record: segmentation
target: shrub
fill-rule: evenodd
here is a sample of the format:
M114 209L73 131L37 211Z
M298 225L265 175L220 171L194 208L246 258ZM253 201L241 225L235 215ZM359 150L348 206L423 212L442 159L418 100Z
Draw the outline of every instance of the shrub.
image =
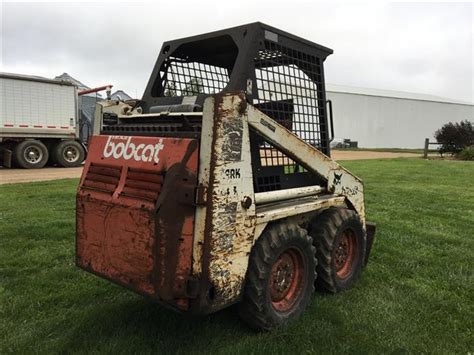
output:
M444 125L439 129L435 132L434 137L436 138L437 142L442 144L440 148L440 153L442 154L448 152L455 154L459 153L465 148L474 145L474 131L473 127L472 122L466 120L458 123L454 123L450 122Z
M458 159L463 160L474 160L474 146L470 146L465 148L458 154Z

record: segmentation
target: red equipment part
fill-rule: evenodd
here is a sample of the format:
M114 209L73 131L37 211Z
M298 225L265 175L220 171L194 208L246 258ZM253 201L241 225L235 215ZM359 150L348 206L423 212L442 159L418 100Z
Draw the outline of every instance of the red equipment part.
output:
M198 168L198 142L194 139L147 137L92 136L89 152L78 190L77 201L77 265L85 269L133 290L182 309L188 309L187 285L191 272L195 205L193 200Z
M106 85L98 87L89 89L88 89L80 91L78 93L79 96L91 93L93 93L105 90L109 90L110 91L113 86L114 85Z

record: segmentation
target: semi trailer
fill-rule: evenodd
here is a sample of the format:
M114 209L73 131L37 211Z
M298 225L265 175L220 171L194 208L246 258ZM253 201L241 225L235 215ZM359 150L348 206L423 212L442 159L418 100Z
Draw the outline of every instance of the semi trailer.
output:
M254 23L164 43L142 99L127 103L108 101L98 103L89 152L78 188L76 203L76 263L80 268L134 291L179 312L195 314L208 314L238 303L242 319L257 330L268 330L284 325L300 316L311 301L314 288L331 293L343 291L352 287L366 265L375 233L375 225L366 221L363 183L359 178L330 158L332 116L326 98L323 64L331 49L261 23Z
M43 168L48 162L65 167L72 167L81 165L85 157L86 151L84 145L79 141L78 122L78 94L76 86L69 82L34 76L6 73L0 73L0 165L8 167L16 166L22 168Z

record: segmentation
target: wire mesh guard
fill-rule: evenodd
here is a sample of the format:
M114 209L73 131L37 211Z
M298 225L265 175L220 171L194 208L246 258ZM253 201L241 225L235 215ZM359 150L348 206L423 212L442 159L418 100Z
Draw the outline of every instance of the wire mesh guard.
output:
M256 78L258 93L258 98L254 98L254 104L271 117L305 141L321 150L324 132L321 126L320 118L323 116L319 113L324 109L324 103L322 99L321 84L322 78L319 58L291 49L286 48L276 43L269 41L265 41L265 49L259 51L258 56L255 60ZM292 161L266 143L262 141L260 148L262 160L262 166L283 165L295 165Z
M324 82L322 67L322 59L316 55L310 55L304 52L302 48L286 47L279 43L265 39L253 58L254 68L254 90L246 93L254 106L272 118L306 142L328 154L328 140L325 118ZM228 58L215 57L215 48L206 42L205 48L196 55L193 48L183 47L165 59L159 71L160 89L159 96L171 97L180 96L194 96L198 94L215 94L223 91L229 83L237 51L231 53ZM267 191L316 184L315 176L307 171L279 150L258 136L251 135L252 157L258 167L254 172L256 191ZM226 39L223 43L226 47L233 48Z
M323 94L322 75L320 59L296 50L287 48L277 43L266 40L264 49L258 51L258 56L254 59L256 80L258 94L253 101L255 106L306 142L321 150L327 145L327 137L323 125L325 103ZM280 166L280 173L288 176L307 175L308 182L312 180L307 171L270 144L258 137L258 146L260 157L260 174L257 178L256 185L258 191L276 190L281 188L282 176L275 174L275 168Z
M227 85L229 81L229 74L227 68L196 62L190 62L180 58L173 57L169 57L165 63L164 69L160 74L164 89L163 96L191 96L199 94L214 94L223 90Z

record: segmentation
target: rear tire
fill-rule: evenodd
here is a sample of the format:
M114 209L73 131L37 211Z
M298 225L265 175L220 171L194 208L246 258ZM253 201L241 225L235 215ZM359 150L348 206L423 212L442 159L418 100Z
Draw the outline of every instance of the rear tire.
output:
M318 262L317 270L318 278L316 281L316 288L322 290L334 293L349 289L359 277L363 266L366 249L366 238L361 221L358 216L354 211L344 208L331 208L324 211L312 222L311 229L311 236L313 240L317 251L316 255Z
M13 159L16 165L21 168L30 169L43 168L47 162L49 157L48 149L41 141L35 140L26 140L17 144L14 149L13 154Z
M310 238L305 230L294 224L279 223L271 226L264 231L253 247L250 258L247 273L243 299L239 309L241 318L252 327L258 330L268 330L285 324L299 317L307 307L314 291L314 283L316 276L316 268L315 249Z
M53 161L58 164L64 167L77 167L81 165L84 159L85 155L84 149L81 144L76 141L72 140L65 140L60 142L54 147L53 154Z

